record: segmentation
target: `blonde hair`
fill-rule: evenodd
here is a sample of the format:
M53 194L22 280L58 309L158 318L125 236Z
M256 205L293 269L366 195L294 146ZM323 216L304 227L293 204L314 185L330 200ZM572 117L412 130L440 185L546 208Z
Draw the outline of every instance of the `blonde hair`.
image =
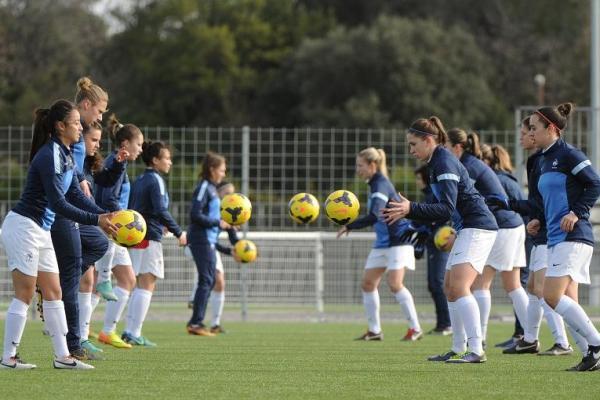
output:
M81 77L77 82L77 90L75 96L75 103L78 104L84 100L88 99L94 104L104 101L108 102L108 96L107 92L103 90L100 86L92 82L92 80L88 77Z
M377 149L373 147L369 147L362 150L358 153L358 156L363 159L369 163L375 163L379 172L381 172L386 178L388 175L387 170L386 159L386 155L384 149Z

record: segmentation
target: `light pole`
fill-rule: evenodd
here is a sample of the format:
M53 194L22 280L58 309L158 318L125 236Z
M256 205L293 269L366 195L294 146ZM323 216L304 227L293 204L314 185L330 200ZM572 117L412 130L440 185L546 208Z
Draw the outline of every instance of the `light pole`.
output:
M534 76L534 81L537 87L537 98L538 104L541 108L545 103L545 87L546 79L545 75L539 73Z

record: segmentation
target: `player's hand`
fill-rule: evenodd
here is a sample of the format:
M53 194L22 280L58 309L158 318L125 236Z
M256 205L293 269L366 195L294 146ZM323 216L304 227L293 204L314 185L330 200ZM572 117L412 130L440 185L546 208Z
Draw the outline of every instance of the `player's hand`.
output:
M575 224L578 222L579 218L571 211L561 219L560 226L561 230L565 232L571 232L574 228Z
M116 235L117 231L117 228L111 221L115 213L106 213L104 214L100 214L99 217L98 222L98 226L105 232L109 235L112 236Z
M346 235L347 237L350 231L346 226L342 226L337 233L337 234L336 238L338 239L343 236Z
M486 198L485 197L485 201L488 206L493 206L506 210L511 210L509 199L503 196L492 195Z
M383 216L386 223L392 224L408 215L410 211L410 201L399 194L401 201L390 201L388 207L382 210Z
M184 230L178 239L178 243L180 247L188 245L187 244L187 234Z
M233 226L225 221L224 220L220 220L219 225L220 229L224 230L231 229Z
M130 155L130 153L124 148L120 148L115 157L116 161L120 163L126 160L127 160Z
M526 229L528 233L533 236L537 235L541 227L541 222L537 219L533 219L528 222ZM562 222L561 225L562 227Z
M452 249L456 239L456 232L448 237L448 241L447 242L444 246L440 248L441 251L446 252L450 252Z
M232 251L232 256L235 260L236 262L241 263L242 261L241 259L235 251Z
M87 198L88 197L92 198L92 193L90 187L90 185L88 181L84 179L80 182L80 186L81 190Z

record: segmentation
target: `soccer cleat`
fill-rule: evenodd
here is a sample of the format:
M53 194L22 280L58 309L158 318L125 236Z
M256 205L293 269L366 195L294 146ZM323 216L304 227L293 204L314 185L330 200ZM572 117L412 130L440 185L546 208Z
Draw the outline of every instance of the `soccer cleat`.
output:
M503 350L503 354L534 354L539 353L540 349L540 344L538 340L531 343L527 342L523 339L520 339L516 344L511 347L507 348Z
M87 352L82 348L78 348L80 349L73 350L70 355L74 358L81 361L89 360L90 359L88 356Z
M227 332L222 328L223 327L219 325L215 325L210 328L210 332L216 334L224 334Z
M209 329L202 325L188 325L187 328L187 332L191 335L204 336L208 337L212 337L217 336L213 333L211 333Z
M446 353L438 355L428 357L427 360L429 361L440 362L444 362L457 355L459 355L458 354L451 350Z
M90 330L88 334L88 337L94 339L96 339L97 341L99 334L97 332L93 331Z
M511 347L519 340L523 338L523 336L521 335L516 335L518 336L514 336L503 342L497 344L496 343L494 347L501 348L506 348Z
M17 353L15 356L6 361L2 360L0 362L0 369L12 369L19 370L34 369L38 367L34 364L27 363L20 358Z
M382 332L376 333L370 332L372 331L367 331L367 332L360 336L356 338L355 339L355 340L360 341L382 341L383 339L383 334Z
M80 342L81 346L89 352L95 353L99 352L103 352L103 349L100 348L96 346L89 340L84 340Z
M418 331L412 328L408 328L407 332L403 338L400 340L405 341L416 341L421 339L423 335L423 331Z
M468 352L456 355L447 360L446 363L455 363L459 364L470 363L483 363L487 361L485 353L479 355L473 352Z
M443 327L445 328L439 327L437 327L427 332L428 335L432 335L447 336L452 335L452 328L450 327Z
M61 359L54 359L53 363L54 369L75 369L84 370L95 369L92 365L87 364L71 356L68 356Z
M587 354L582 358L581 362L570 368L566 371L580 372L587 371L594 371L600 369L600 346L589 346Z
M573 353L573 348L570 346L566 347L566 348L561 345L557 343L555 343L550 349L538 353L539 356L552 356L569 355Z
M123 341L115 332L106 333L102 330L99 334L98 339L99 342L107 344L117 348L121 348L128 349L132 347L132 345Z
M99 282L97 284L95 290L100 294L102 298L108 301L116 301L119 299L118 298L113 291L112 284L110 280L109 281Z
M155 347L157 347L157 344L151 341L145 337L143 336L136 337L131 334L128 332L123 332L121 339L125 342L130 344L134 346Z

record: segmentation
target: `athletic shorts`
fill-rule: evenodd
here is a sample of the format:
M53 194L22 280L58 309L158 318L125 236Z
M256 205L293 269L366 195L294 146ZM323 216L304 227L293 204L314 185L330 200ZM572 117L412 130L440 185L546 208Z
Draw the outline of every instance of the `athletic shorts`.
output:
M160 279L164 279L164 261L162 243L158 241L148 240L146 248L129 248L129 254L134 272L135 272L136 276L145 273L149 273Z
M582 284L590 284L590 276L589 271L591 260L593 253L593 247L587 244L576 242L562 242L554 246L548 248L548 267L545 277L558 277L569 276L575 281Z
M446 270L451 270L453 266L466 263L470 263L477 272L481 274L494 244L497 233L497 231L493 231L474 228L466 228L458 231L456 239L450 253L446 266Z
M26 275L36 277L38 276L38 272L59 273L58 265L53 245L50 231L46 231L31 219L11 211L6 215L2 228L1 237L8 261L8 267L9 271L18 270Z
M371 250L366 261L365 269L380 268L387 268L387 270L398 270L404 268L415 270L415 266L414 247L411 245L402 245L398 246L394 246L389 248L375 248Z
M121 246L116 244L111 240L109 240L108 250L101 259L96 262L96 268L98 271L107 270L112 270L113 267L117 265L132 265L131 259L127 248Z
M499 229L493 246L487 259L486 264L498 271L512 271L514 267L519 268L526 267L525 238L526 236L524 224L514 228Z
M548 262L547 245L533 245L530 256L529 270L532 272L536 272L548 267Z

